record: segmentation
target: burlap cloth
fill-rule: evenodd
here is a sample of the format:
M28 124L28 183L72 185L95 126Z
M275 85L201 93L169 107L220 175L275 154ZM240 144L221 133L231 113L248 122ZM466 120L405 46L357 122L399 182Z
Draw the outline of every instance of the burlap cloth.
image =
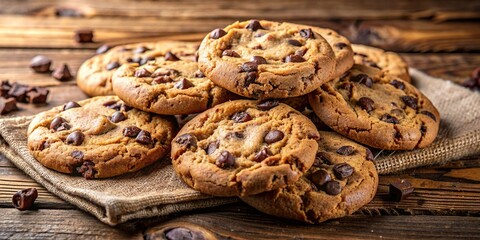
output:
M106 224L115 225L133 219L167 215L173 213L194 209L210 207L238 201L236 198L213 198L199 193L191 189L176 175L167 159L163 159L156 164L141 171L109 179L99 180L86 180L82 178L59 173L42 166L29 154L26 143L26 135L27 127L32 117L20 117L0 120L0 151L18 167L51 192L65 200L92 214ZM428 148L405 152L382 152L375 161L379 173L384 174L396 172L410 168L441 163L457 158L480 153L480 95L450 82L430 77L414 69L410 69L415 84L425 95L430 98L441 113L441 126L438 138Z

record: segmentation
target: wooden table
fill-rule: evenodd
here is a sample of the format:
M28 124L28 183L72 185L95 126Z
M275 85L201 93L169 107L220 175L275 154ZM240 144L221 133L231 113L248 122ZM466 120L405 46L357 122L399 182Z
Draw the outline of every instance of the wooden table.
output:
M197 41L212 29L240 20L253 18L290 21L333 28L348 37L352 42L372 45L400 52L409 64L434 76L452 80L458 83L466 80L472 70L480 65L480 1L465 0L457 1L413 0L392 2L375 0L361 1L332 0L328 1L266 1L250 0L236 1L192 0L170 1L88 0L84 1L24 0L0 0L0 78L51 88L50 104L37 106L21 104L21 110L7 116L30 115L73 100L80 100L86 98L73 81L60 83L48 75L34 74L28 67L30 58L41 53L53 59L55 67L66 62L75 72L84 60L93 55L96 48L105 42L113 44L160 39L179 39ZM151 219L131 221L114 228L103 224L93 217L51 194L11 164L4 156L0 154L0 239L9 238L25 239L34 238L69 238L152 239L161 237L163 229L173 226L180 226L210 233L220 238L249 239L269 238L284 239L322 238L327 239L377 238L464 239L480 238L480 155L457 160L444 165L410 170L400 174L381 176L378 192L374 200L354 215L317 225L309 225L283 220L265 215L242 203L179 214L160 219ZM35 211L20 212L11 206L11 197L17 190L34 186L40 191ZM413 183L416 192L408 199L399 203L389 201L387 197L388 183L404 177ZM95 32L95 43L79 44L73 40L74 30L91 27Z

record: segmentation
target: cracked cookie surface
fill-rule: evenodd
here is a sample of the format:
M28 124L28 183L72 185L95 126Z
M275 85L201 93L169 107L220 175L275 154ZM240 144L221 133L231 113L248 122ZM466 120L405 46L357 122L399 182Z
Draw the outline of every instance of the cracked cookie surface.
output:
M204 38L199 49L199 67L212 81L234 93L247 97L260 99L293 97L306 94L317 88L323 83L335 77L335 54L329 44L320 34L305 26L287 23L251 20L252 21L236 22L222 29L216 29Z
M337 132L359 142L375 148L391 150L408 150L416 148L424 148L433 142L438 132L440 120L440 116L438 111L428 98L412 85L395 77L388 75L377 69L361 65L354 65L354 67L340 78L322 85L320 89L313 92L309 95L309 102L317 116L327 125Z
M298 181L283 188L253 196L241 197L244 202L265 213L285 218L312 223L319 223L330 219L342 217L353 213L373 199L378 185L378 176L374 164L369 160L373 160L373 156L370 150L356 143L333 132L320 132L319 146L315 162L309 171Z
M313 163L317 147L318 132L313 124L299 112L284 104L274 101L237 100L221 104L198 115L184 126L173 140L171 156L173 165L176 171L188 185L197 190L204 193L217 196L246 196L283 187L298 180L310 167Z
M141 66L135 63L131 64L125 64L117 70L113 77L113 87L115 94L128 104L136 108L149 112L168 115L176 115L189 114L201 112L218 104L237 97L235 95L216 85L211 81L199 70L194 58L191 54L185 55L176 55L170 52L163 57L160 57Z
M111 177L125 173L136 171L158 160L167 154L170 149L171 140L174 136L174 120L161 116L140 111L127 105L116 96L106 96L93 98L77 102L70 102L39 114L33 119L28 128L28 146L31 153L40 163L49 168L65 173L82 174L86 179Z
M80 67L77 73L77 86L89 96L96 96L115 95L112 86L112 78L115 71L122 65L126 63L136 63L142 65L157 58L161 58L168 52L182 56L190 56L193 60L198 44L196 43L173 41L160 41L156 42L150 42L122 45L114 47L104 53L92 57L84 62Z
M351 44L354 52L354 58L355 64L365 65L379 69L386 73L398 78L407 82L411 82L410 76L408 70L408 65L399 54L381 49L364 45L356 44Z

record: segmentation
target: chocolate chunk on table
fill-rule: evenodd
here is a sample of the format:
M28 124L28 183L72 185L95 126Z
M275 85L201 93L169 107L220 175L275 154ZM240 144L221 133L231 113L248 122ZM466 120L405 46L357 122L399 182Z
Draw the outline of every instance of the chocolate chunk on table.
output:
M414 189L412 185L408 180L402 179L402 180L395 182L391 183L389 186L389 194L391 199L398 202L403 200L407 198L412 192L413 194Z
M53 72L52 77L60 81L68 81L72 79L72 76L70 72L69 68L67 64L63 64L62 66L58 68Z
M14 98L10 98L6 99L7 98L0 97L0 115L6 114L18 109L16 105L16 101Z

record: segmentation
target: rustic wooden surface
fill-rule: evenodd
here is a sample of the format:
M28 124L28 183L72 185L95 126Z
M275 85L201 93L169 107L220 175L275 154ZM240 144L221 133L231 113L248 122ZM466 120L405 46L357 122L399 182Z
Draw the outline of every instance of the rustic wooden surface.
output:
M48 105L37 105L20 104L21 110L8 116L30 115L70 101L87 98L76 86L74 81L60 83L48 75L36 74L28 69L28 63L33 56L42 54L52 58L54 67L66 62L74 73L83 61L94 54L95 48L105 42L114 44L157 39L175 39L198 41L208 31L236 20L260 18L298 22L334 28L356 43L364 43L400 52L409 65L433 75L459 83L465 81L473 69L480 66L480 1L372 1L272 1L245 0L241 1L188 0L174 1L88 0L84 1L26 0L0 0L0 80L6 79L50 88L51 94ZM397 239L475 239L480 235L480 155L457 160L444 165L408 170L401 174L381 176L378 192L373 201L359 211L355 215L313 226L279 219L265 215L242 203L174 215L161 219L134 220L114 228L101 223L93 217L51 194L19 170L0 154L0 239L65 238L162 239L166 230L177 227L189 228L213 239L257 239L261 238L292 239L370 239L374 238ZM12 208L11 199L14 192L27 187L35 187L40 191L35 210L22 212ZM403 178L410 180L416 190L407 200L398 203L388 200L388 183ZM95 43L79 44L73 41L73 31L82 28L90 28L95 30ZM59 16L55 13L68 14L76 16Z

